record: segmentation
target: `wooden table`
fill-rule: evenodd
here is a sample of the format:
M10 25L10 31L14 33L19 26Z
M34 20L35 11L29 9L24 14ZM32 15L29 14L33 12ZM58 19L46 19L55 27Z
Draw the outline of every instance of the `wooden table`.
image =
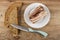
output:
M34 34L30 33L31 34L24 32L22 32L22 30L20 35L18 35L22 38L18 40L60 40L60 0L39 0L41 1L37 0L33 1L35 0L31 1L31 0L28 1L32 3L33 2L40 2L46 5L49 9L51 13L51 17L50 22L44 27L40 29L44 31L45 31L49 34L47 38L44 38L37 34L35 34L33 33ZM24 0L24 3L25 2L29 2L26 0L27 1ZM26 34L21 34L24 33ZM7 0L5 0L5 1L6 1ZM24 25L24 24L23 23L23 25ZM21 36L22 35L24 36ZM30 35L32 36L29 36ZM26 38L25 39L25 37L26 37ZM23 0L22 0L22 1L23 1Z

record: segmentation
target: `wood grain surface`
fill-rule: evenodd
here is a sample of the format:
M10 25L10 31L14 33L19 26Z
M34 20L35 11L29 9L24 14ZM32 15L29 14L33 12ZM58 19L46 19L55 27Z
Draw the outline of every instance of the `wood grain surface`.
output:
M4 21L5 17L4 19L5 15L4 17L6 11L8 8L8 6L11 4L9 2L5 1L4 2L0 2L0 26L4 26ZM9 4L9 5L8 5L8 4Z
M22 40L26 39L26 40L60 40L59 36L60 37L60 33L59 30L60 30L60 16L59 16L60 15L60 5L59 5L60 3L59 1L39 1L40 2L46 5L48 7L51 13L51 19L50 19L50 22L46 26L40 29L39 30L43 30L43 31L46 31L49 34L47 38L43 38L43 37L41 37L41 35L35 34L34 33L26 33L26 32L23 32L22 31L20 32L21 35L20 35L21 36ZM26 1L24 2L25 5L23 6L22 11L24 11L24 9L27 7L27 5L29 5L30 3L34 3L34 1L30 1L30 2ZM22 26L29 27L27 24L25 24L24 19L22 18L22 20L21 20L21 24ZM22 17L23 17L23 14L22 14ZM37 3L38 1L36 1ZM21 12L24 13L24 12ZM27 3L29 3L27 4ZM38 30L38 29L37 29ZM25 36L24 36L25 35Z
M37 29L37 30L42 30L46 32L49 34L47 38L45 38L38 34L35 34L35 33L27 33L27 32L20 31L19 37L20 37L19 40L60 40L60 0L36 0L35 1L33 0L33 1L30 1L30 0L28 1L26 0L25 1L23 0L24 5L23 6L21 10L22 12L21 12L21 16L22 17L20 21L21 23L19 24L26 27L30 27L24 22L23 14L24 14L24 11L26 7L30 4L35 2L40 2L46 5L49 9L51 13L51 19L50 19L50 22L46 26L40 29ZM1 9L0 10L3 9L4 7L3 8L1 7ZM3 20L2 17L1 17L1 20ZM1 24L3 21L0 22ZM4 4L4 6L7 6ZM1 3L0 3L1 6ZM1 14L1 12L0 13ZM2 4L3 4L3 3ZM1 15L0 15L1 16ZM2 24L3 25L3 24ZM17 40L18 40L18 39Z

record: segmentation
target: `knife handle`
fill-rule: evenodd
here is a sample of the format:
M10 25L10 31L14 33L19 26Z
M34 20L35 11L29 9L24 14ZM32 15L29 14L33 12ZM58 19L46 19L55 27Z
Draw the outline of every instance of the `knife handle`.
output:
M30 28L29 27L29 32L37 33L42 35L46 38L48 35L46 32L38 30L34 30Z

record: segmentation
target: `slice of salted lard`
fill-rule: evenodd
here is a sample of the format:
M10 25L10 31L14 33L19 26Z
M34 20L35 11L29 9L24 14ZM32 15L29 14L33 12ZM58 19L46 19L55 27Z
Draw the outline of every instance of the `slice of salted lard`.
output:
M34 17L32 15L33 18L30 19L32 23L35 23L40 20L44 18L47 14L47 12L43 11L39 13L37 13L38 15Z
M37 7L33 10L31 11L29 15L29 19L30 19L32 23L36 23L37 21L41 21L47 14L47 13L42 6L39 6Z

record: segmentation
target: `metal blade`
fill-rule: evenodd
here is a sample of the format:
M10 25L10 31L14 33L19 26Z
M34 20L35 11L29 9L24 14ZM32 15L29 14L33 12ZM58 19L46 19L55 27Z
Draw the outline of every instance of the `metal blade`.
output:
M29 32L29 29L25 27L17 25L18 24L10 24L12 27L25 31Z

